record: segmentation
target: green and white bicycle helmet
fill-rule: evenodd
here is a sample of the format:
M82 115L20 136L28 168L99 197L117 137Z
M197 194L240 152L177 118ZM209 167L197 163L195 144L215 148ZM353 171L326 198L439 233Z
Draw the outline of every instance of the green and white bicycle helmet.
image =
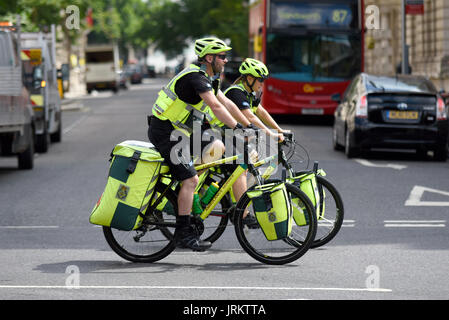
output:
M239 71L242 75L249 74L257 78L262 78L264 79L268 77L269 73L267 68L265 64L258 60L251 58L246 58L241 65L239 69Z
M217 38L211 37L206 37L208 38L203 38L195 40L195 53L199 56L197 57L201 58L208 54L216 54L224 51L228 51L232 49L231 47L227 46L225 42Z

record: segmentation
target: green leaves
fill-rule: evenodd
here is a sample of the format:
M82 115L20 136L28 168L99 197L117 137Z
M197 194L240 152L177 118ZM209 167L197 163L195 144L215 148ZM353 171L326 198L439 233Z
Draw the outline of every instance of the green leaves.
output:
M69 37L73 43L88 26L85 21L87 10L91 8L94 22L93 31L108 39L117 40L125 47L146 48L149 44L153 43L160 49L170 56L176 56L195 39L209 35L214 35L223 39L230 39L234 52L243 56L247 55L248 33L248 0L100 0L0 0L0 17L11 17L15 14L21 14L24 27L24 31L35 31L52 24L60 25L64 29L64 35ZM80 30L67 30L64 23L67 17L66 8L73 5L79 8Z
M149 23L145 21L145 26L159 49L172 55L179 54L187 46L189 41L209 35L214 35L220 38L231 40L231 45L236 52L243 56L247 54L248 32L248 0L218 0L214 1L206 0L180 0L178 1L165 1L159 6L154 9L152 17L153 21Z

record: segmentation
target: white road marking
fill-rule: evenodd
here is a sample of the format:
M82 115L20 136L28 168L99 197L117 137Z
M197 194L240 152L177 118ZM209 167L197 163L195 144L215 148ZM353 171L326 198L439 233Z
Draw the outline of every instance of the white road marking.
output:
M449 201L421 201L421 199L424 193L425 192L438 193L436 194L444 195L449 197L449 192L430 188L416 185L417 186L414 186L410 194L408 199L406 200L404 205L407 206L449 206Z
M62 286L40 285L0 285L0 289L132 289L155 290L164 290L166 289L171 290L175 289L184 290L246 290L244 291L261 290L294 291L296 290L301 291L348 291L371 292L392 292L392 289L378 288L336 288L332 287L328 288L312 287L246 287L228 286L230 287L214 286L207 287L205 286Z
M355 161L362 165L369 167L385 168L389 168L397 170L401 170L407 168L407 166L405 165L393 164L387 163L389 164L376 164L369 161L365 159L361 159L355 158L354 161Z
M385 220L384 223L384 227L406 227L410 228L429 227L445 227L446 225L446 220Z
M318 226L325 227L333 227L334 220L324 219L322 220L318 220ZM344 219L342 225L342 227L355 227L355 220L348 220Z
M59 228L59 226L0 226L0 229L54 229Z
M85 114L69 126L63 130L63 134L67 134L69 132L83 121L90 115L87 114Z

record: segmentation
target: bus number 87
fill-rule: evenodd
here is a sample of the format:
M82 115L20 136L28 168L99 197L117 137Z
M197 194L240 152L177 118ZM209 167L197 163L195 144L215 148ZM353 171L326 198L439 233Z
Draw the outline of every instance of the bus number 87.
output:
M344 23L345 20L348 14L347 10L334 10L333 13L333 22L338 23Z

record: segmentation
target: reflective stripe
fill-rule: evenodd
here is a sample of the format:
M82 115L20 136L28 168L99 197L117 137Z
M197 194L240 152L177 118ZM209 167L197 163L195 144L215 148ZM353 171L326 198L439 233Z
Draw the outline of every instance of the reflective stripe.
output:
M155 108L157 112L162 114L164 112L163 107L162 109L159 105L155 104L153 106L154 110Z
M180 121L179 120L173 123L173 124L178 127L185 130L190 134L193 132L193 129L189 127Z
M166 87L165 87L162 89L163 91L170 99L175 100L179 97L178 96L168 88Z
M211 115L207 112L201 111L195 108L191 105L187 104L186 106L186 110L193 113L196 117L200 117L204 118L204 117L209 121L211 121L213 119ZM204 110L204 108L200 109L203 110ZM204 106L207 107L207 105Z
M208 122L209 122L213 120L213 118L209 113L205 113L205 116Z

